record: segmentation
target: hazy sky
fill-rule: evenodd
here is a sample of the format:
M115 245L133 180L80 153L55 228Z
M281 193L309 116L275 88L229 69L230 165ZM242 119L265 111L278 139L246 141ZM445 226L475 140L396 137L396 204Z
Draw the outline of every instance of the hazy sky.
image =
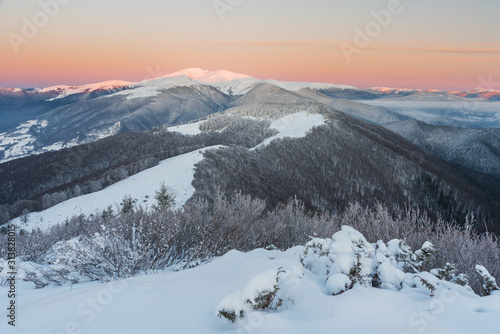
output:
M413 88L463 89L482 87L491 79L500 90L500 0L459 1L455 0L400 0L390 17L382 16L382 24L377 22L371 13L387 10L392 0L115 0L0 0L0 85L14 87L41 87L56 84L82 84L114 79L137 81L189 67L198 67L210 70L224 69L264 79L271 78L283 80L328 82L354 85L360 87L383 86ZM355 41L357 27L363 31L369 27L369 38ZM226 5L217 11L213 4ZM344 50L351 50L348 58Z

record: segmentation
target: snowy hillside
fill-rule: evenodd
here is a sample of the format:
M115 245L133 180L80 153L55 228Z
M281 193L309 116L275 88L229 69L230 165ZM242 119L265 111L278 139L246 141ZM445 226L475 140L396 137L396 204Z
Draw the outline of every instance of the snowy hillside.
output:
M193 179L194 165L203 158L203 152L209 149L219 147L214 147L198 150L162 161L159 165L137 174L97 192L73 198L41 212L29 214L27 223L22 222L21 217L12 221L21 228L29 230L34 228L47 229L54 225L62 223L73 216L82 214L86 215L99 214L110 206L116 212L124 196L129 195L136 199L138 204L150 207L155 203L155 191L159 190L163 181L176 198L176 206L180 207L195 193L191 183Z
M73 198L41 212L32 213L27 216L27 223L23 222L23 217L12 220L22 228L28 230L35 228L47 229L54 225L62 223L73 216L99 214L110 206L116 211L123 198L128 195L137 200L137 204L150 207L155 203L154 197L155 193L159 189L162 182L171 190L176 199L176 206L180 207L195 193L192 184L195 164L203 159L203 152L209 149L219 148L221 146L214 146L178 156L162 161L159 165L139 173L97 192ZM322 125L326 122L322 114L310 114L307 110L276 119L271 124L271 128L277 130L277 134L269 138L254 148L260 147L280 138L299 138L305 136L313 127ZM196 135L201 133L200 126L207 121L202 121L193 123L176 126L167 128L172 132L178 132L185 135Z
M106 333L135 334L141 332L154 333L291 333L406 333L451 334L496 333L500 325L500 294L494 291L491 296L479 297L466 288L438 278L427 271L416 274L404 273L393 263L403 249L397 246L397 239L385 244L381 241L370 245L356 230L344 227L329 239L315 239L305 247L298 246L283 252L259 249L246 253L233 250L207 264L179 272L169 271L163 273L120 280L104 284L92 282L33 290L32 283L19 281L18 290L22 298L18 299L19 320L15 329L7 325L5 320L0 323L0 333L61 333L65 332L102 334ZM332 293L339 286L333 278L344 270L350 270L356 255L378 257L380 262L372 267L381 272L380 281L389 284L384 288L366 287L357 282L352 289L340 294ZM219 311L233 307L245 307L234 322L218 317ZM6 306L6 288L1 287L0 300ZM314 244L322 246L324 252L312 252ZM330 264L332 273L322 272ZM271 299L258 299L271 293ZM424 284L424 278L435 290ZM275 298L278 304L268 304Z
M278 132L275 136L268 138L262 143L255 148L257 148L268 144L274 140L287 137L292 138L297 138L305 136L313 127L322 125L325 123L325 119L322 115L318 114L309 114L306 110L298 113L293 114L274 120L271 124L271 128L277 130Z

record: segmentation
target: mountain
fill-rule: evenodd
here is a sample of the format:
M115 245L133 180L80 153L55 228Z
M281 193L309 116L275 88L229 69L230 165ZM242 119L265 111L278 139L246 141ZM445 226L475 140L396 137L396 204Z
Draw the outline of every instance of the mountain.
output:
M480 172L485 176L478 176L479 181L483 183L485 188L490 188L491 191L499 195L498 182L493 180L500 180L500 129L468 129L445 126L440 126L427 124L414 119L383 125L387 128L401 135L430 154L452 163L465 169L463 172L467 174L471 171Z
M409 95L409 96L398 98L385 98L357 101L366 104L383 107L401 115L435 125L445 125L464 128L486 129L489 128L500 128L500 103L497 101L492 101L476 98L463 98L455 96L445 95L446 99L442 99L437 95L433 95L429 98L422 99L417 95Z
M129 86L132 83L124 81L120 81L109 81L79 86L71 86L61 85L44 88L35 90L35 92L44 93L58 93L57 96L47 100L47 101L51 101L62 98L72 95L77 94L89 94L95 92L107 91Z
M262 108L265 112L278 106L311 103L319 103L371 123L385 126L393 123L390 128L432 154L463 167L491 175L492 167L483 166L482 161L495 161L495 131L486 132L480 142L489 142L494 149L470 150L467 146L469 142L461 140L447 146L448 140L441 141L439 149L430 147L429 141L415 140L415 132L404 130L408 125L396 124L413 118L437 125L453 125L446 133L464 133L459 127L493 127L500 122L500 113L495 112L496 104L492 102L477 102L478 98L469 98L436 91L381 88L370 90L361 90L351 86L318 83L284 82L273 80L260 80L246 75L225 71L210 71L193 68L136 83L112 81L80 86L56 86L43 89L22 90L16 88L0 90L0 116L4 120L0 134L0 163L27 156L93 142L103 138L131 131L142 131L169 124L180 124L204 118L219 112L228 112L240 107L250 110ZM425 130L419 129L419 137L425 137ZM458 160L459 152L468 152ZM386 97L392 94L399 97ZM451 152L443 153L447 149Z
M280 90L284 102L289 98L294 102L306 100L289 91L304 88L349 90L355 87L330 84L290 82L281 82L274 80L260 80L244 75L222 70L212 72L194 68L190 68L162 77L135 83L120 81L112 81L80 86L68 86L62 85L39 89L24 90L16 88L0 89L0 116L4 121L0 126L0 162L95 141L102 138L122 132L146 130L167 124L177 124L198 119L237 105L261 102L270 101L277 97L273 90Z
M456 91L448 92L449 94L453 94L461 97L472 98L481 98L489 100L498 101L500 100L500 90L487 89L483 88L478 88L473 90L465 91Z
M313 100L300 100L301 96L268 84L259 84L254 89L268 93L270 89L276 92L279 103L268 103L266 97L263 102L242 104L213 115L195 124L157 128L140 132L126 132L84 145L15 160L0 165L0 204L0 216L13 217L25 211L44 211L30 216L30 220L54 222L68 218L64 213L92 213L80 206L88 202L111 206L124 196L132 194L141 203L148 202L145 193L135 193L140 188L126 178L138 178L141 171L146 172L160 163L169 165L172 159L204 148L222 145L218 150L207 150L195 167L192 182L194 189L193 199L212 201L217 189L228 195L238 191L266 200L270 210L296 195L310 210L340 213L352 200L369 207L376 200L394 208L412 203L427 211L450 220L463 221L466 214L473 209L479 219L490 222L490 229L495 229L499 219L498 198L457 173L453 167L421 150L397 134L377 125L368 123ZM182 193L175 195L185 200L189 197ZM290 102L289 97L295 97L301 102ZM189 171L194 166L177 167ZM154 185L147 195L152 198ZM247 98L258 96L249 92ZM161 176L161 171L152 173ZM111 193L112 197L101 195ZM176 182L168 182L174 187Z
M190 86L174 86L160 91L156 96L140 96L132 98L128 95L120 94L128 90L123 90L118 93L93 97L87 93L78 93L56 100L36 102L43 105L52 104L52 108L45 107L42 115L23 123L14 129L0 134L0 161L5 161L32 154L36 154L95 141L102 138L122 132L146 130L166 124L176 124L201 118L224 109L229 102L229 97L211 86L194 85ZM133 94L139 94L135 89Z
M433 100L446 100L447 96L452 99L455 97L470 98L479 98L486 100L496 101L500 100L500 90L481 88L463 91L448 91L432 89L423 90L419 89L390 88L386 87L374 87L369 90L381 94L377 96L396 98L409 96L413 96L420 100L430 99Z

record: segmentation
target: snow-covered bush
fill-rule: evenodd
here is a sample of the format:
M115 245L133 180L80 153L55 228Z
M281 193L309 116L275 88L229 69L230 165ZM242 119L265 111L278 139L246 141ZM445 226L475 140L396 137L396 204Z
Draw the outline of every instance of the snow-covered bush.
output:
M486 295L490 295L495 291L500 291L495 279L484 266L480 265L476 265L476 269L477 273L481 276L483 280L483 284L482 287Z
M74 284L79 282L77 275L64 266L58 265L44 266L34 265L29 269L24 269L24 275L23 280L34 283L36 289L43 288L47 286L60 286L69 283Z
M139 259L133 249L133 244L122 237L106 231L102 233L96 233L91 237L82 237L60 242L54 245L51 257L55 258L55 264L67 267L84 275L94 280L108 281L112 279L121 278L132 276L139 272Z
M437 252L431 242L425 242L419 250L414 253L404 240L395 239L391 240L386 244L381 240L371 245L362 234L349 226L343 226L340 231L334 234L332 238L322 239L316 238L307 243L301 257L301 261L305 268L309 270L314 274L325 278L325 289L328 294L336 295L344 292L356 286L373 287L397 291L406 288L419 288L423 291L428 291L432 297L439 286L441 280L446 280L463 285L467 285L467 279L465 275L457 275L456 270L449 265L444 269L435 269L429 273L420 269L428 264Z
M353 283L347 274L337 273L336 274L330 275L327 280L326 283L326 288L328 293L333 295L337 295L342 293L352 288L353 284Z
M224 318L231 322L235 322L239 319L243 319L248 313L255 311L275 311L294 302L286 288L287 281L295 278L299 278L303 276L302 270L297 267L286 269L280 268L266 271L259 274L254 277L241 289L223 298L216 308L216 316L220 318Z
M458 270L456 269L456 265L451 263L447 262L444 268L439 268L433 269L429 272L441 280L451 281L450 282L464 286L467 286L469 283L469 276L463 273L458 274Z
M12 270L8 264L8 260L0 259L0 286L6 286L8 283L11 276L11 272L15 272L17 281L23 281L32 282L36 289L42 288L48 286L59 286L70 283L76 283L80 280L75 273L70 271L67 267L59 265L43 265L32 262L23 261L17 257L15 268Z
M344 213L333 217L328 214L307 211L306 206L295 198L270 210L266 201L239 193L226 194L216 190L211 201L193 197L182 209L167 207L158 210L149 210L139 205L125 214L118 208L114 211L109 208L100 214L85 216L81 215L70 218L63 224L52 227L49 231L19 231L17 238L17 250L21 261L29 261L44 265L54 264L57 260L53 248L56 244L71 246L71 240L77 240L90 249L91 258L79 257L86 262L74 262L67 270L90 271L90 276L97 280L161 271L168 267L174 266L180 270L208 261L233 249L248 251L258 248L274 247L284 250L290 247L304 244L312 237L329 236L343 225L349 225L369 240L390 240L387 244L382 242L370 245L375 249L377 257L390 257L391 261L377 259L357 250L360 255L348 255L344 259L354 271L342 272L353 281L379 287L398 289L401 273L414 273L435 268L446 269L446 263L454 263L458 275L443 279L462 285L469 285L477 293L483 294L481 276L476 273L475 266L479 262L490 271L492 277L500 280L500 243L498 237L492 234L475 232L471 225L460 226L442 221L433 221L424 214L410 208L400 211L394 216L379 203L372 210L355 204L348 206ZM312 271L322 275L333 274L332 260L320 254L329 251L328 239L317 238L308 243L310 267ZM107 248L116 250L108 253L99 246L92 251L92 243L97 241L96 232L104 239ZM0 258L7 258L5 232L0 231ZM363 261L374 260L372 271L368 276L362 273ZM110 269L100 271L93 269L95 263ZM71 260L61 251L62 258L70 266ZM77 247L69 253L84 251ZM311 261L315 251L318 257ZM439 249L438 254L433 251L433 247ZM416 253L410 250L420 248Z

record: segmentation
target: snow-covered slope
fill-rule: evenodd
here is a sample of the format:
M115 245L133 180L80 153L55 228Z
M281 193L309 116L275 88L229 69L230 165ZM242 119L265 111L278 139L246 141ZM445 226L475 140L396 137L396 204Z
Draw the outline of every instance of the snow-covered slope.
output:
M73 333L116 334L159 333L207 334L214 333L285 333L294 334L317 333L371 333L376 334L399 333L455 334L496 333L500 325L500 295L478 297L458 289L441 289L433 298L418 289L396 291L358 287L336 296L328 295L324 287L325 283L321 278L302 268L299 258L305 247L298 246L285 252L258 249L248 253L232 251L208 264L184 271L144 276L104 284L96 283L84 283L71 286L55 287L33 290L32 284L19 281L17 305L19 314L16 328L7 325L7 321L0 322L0 332L4 334ZM277 311L252 312L234 324L215 316L216 308L224 297L242 288L251 288L250 283L259 285L269 271L281 269L304 272L303 278L290 280L285 288L293 300ZM0 304L7 305L7 288L0 287Z
M195 151L162 161L159 165L132 176L97 192L73 198L41 212L29 214L26 224L21 217L13 220L20 228L30 230L34 228L47 229L56 224L61 223L73 216L82 215L99 214L110 206L116 211L125 195L129 195L138 201L136 203L150 207L155 203L154 196L163 181L170 188L176 198L176 204L179 208L195 193L191 183L193 179L194 165L202 159L204 150L220 147L215 146ZM279 132L275 135L253 149L269 144L271 141L281 138L299 138L305 136L313 127L323 125L326 121L323 115L303 111L275 119L270 126ZM195 135L201 133L199 126L205 121L195 122L195 123L169 127L168 131L179 132L186 135Z
M41 93L54 92L60 93L55 97L47 101L51 101L66 97L74 94L89 93L96 91L105 90L110 90L124 87L128 86L132 83L130 82L118 80L111 81L107 81L93 84L89 84L80 86L73 86L61 85L53 86L37 90L37 91Z
M111 125L98 130L96 129L89 132L87 137L82 140L75 138L69 141L61 141L53 143L49 145L40 145L34 133L39 133L47 129L48 121L36 119L24 123L20 125L12 132L0 133L0 151L4 155L0 159L0 163L6 162L31 155L36 155L48 152L60 150L64 148L68 148L91 142L117 134L120 129L120 122Z
M46 126L48 122L40 122L36 120L32 120L19 125L16 129L10 133L0 133L0 151L3 151L3 159L0 161L4 162L8 161L32 152L34 148L33 145L36 140L36 138L30 133L30 129L37 126L42 128Z
M325 118L320 114L309 114L306 110L298 113L293 114L274 120L271 124L271 128L276 130L279 132L274 136L266 139L263 143L259 144L256 148L267 145L274 140L287 137L290 138L299 138L304 136L314 127L323 125L325 122Z
M124 196L128 195L137 200L137 204L151 207L155 202L154 196L156 191L160 189L162 181L175 196L176 206L181 207L194 193L194 189L191 184L194 173L194 165L202 159L204 151L211 148L218 148L218 146L198 150L162 161L159 165L139 173L97 192L70 199L41 212L29 214L27 224L19 218L12 221L21 228L29 230L36 228L45 230L54 225L62 223L67 219L75 215L81 215L99 214L110 206L116 211Z

